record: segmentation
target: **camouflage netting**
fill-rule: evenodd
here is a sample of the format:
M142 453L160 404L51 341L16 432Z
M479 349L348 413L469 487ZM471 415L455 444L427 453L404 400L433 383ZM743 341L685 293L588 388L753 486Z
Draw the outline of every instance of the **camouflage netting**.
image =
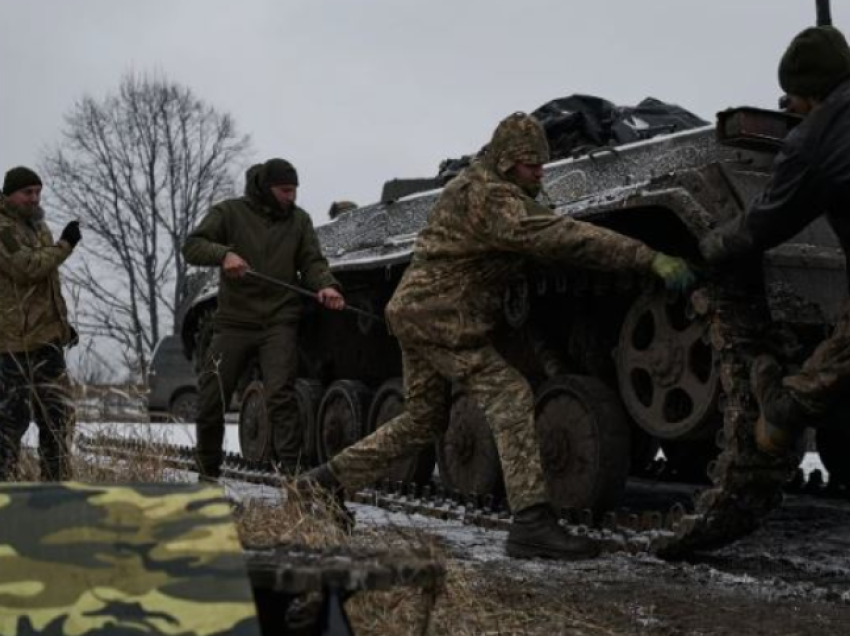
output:
M259 632L251 590L237 534L221 488L196 485L150 484L103 486L68 482L60 484L0 484L0 636L33 634L76 635L167 634L185 636L258 636Z

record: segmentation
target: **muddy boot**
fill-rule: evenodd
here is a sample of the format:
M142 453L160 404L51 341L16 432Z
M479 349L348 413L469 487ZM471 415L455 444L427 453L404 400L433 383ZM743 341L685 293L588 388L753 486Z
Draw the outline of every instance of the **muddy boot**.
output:
M790 393L782 384L783 370L774 357L763 355L755 359L751 368L750 377L751 387L759 406L760 414L755 426L755 437L758 448L766 454L781 457L793 451L801 441L806 421L811 415Z
M508 535L506 550L508 555L513 558L549 558L561 560L576 560L593 558L599 555L599 548L593 541L586 537L573 536L560 526L554 513L548 504L537 504L516 513Z
M300 475L295 481L295 490L303 497L309 497L319 491L332 501L335 508L335 521L347 532L351 532L355 524L355 515L345 504L345 490L326 462Z

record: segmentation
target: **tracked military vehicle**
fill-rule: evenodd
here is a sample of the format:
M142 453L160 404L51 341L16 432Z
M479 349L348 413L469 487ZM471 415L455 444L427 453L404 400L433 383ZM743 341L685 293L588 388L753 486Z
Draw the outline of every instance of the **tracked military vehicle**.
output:
M557 267L529 260L525 274L504 289L504 323L494 338L500 351L536 386L536 415L544 468L552 500L564 508L602 510L617 506L630 471L638 470L661 448L682 478L704 477L709 484L679 527L677 549L716 546L752 530L781 497L781 489L797 467L800 457L770 458L757 451L751 431L758 412L749 391L748 365L753 355L770 348L792 362L801 360L836 320L846 279L843 254L831 230L820 221L761 260L737 271L704 272L699 288L686 298L670 298L647 279ZM766 185L774 156L796 119L783 113L741 107L721 113L716 124L675 132L655 131L650 139L580 150L545 167L544 186L555 213L603 226L641 240L656 249L699 263L698 240L710 229L745 212L747 202ZM309 304L301 325L298 395L304 429L304 456L311 462L324 461L403 410L400 350L383 325L366 317L326 311ZM410 260L415 239L441 192L436 189L393 197L350 211L318 229L320 243L351 304L380 315ZM403 482L430 480L436 455L439 479L448 489L498 497L503 487L495 444L480 410L459 387L454 393L446 433L433 450L393 468L393 479ZM274 456L274 442L264 415L261 378L245 389L240 425L243 454L261 462ZM209 336L216 295L214 282L193 304L183 321L183 340L189 354L201 358Z

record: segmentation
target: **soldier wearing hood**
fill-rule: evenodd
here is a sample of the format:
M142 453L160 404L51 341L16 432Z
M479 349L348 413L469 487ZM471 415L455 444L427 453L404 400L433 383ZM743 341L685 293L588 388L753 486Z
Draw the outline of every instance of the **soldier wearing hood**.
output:
M69 477L68 440L75 415L69 392L70 386L63 346L76 344L77 334L68 321L66 305L60 289L59 267L71 254L82 237L78 222L72 221L66 225L58 241L54 241L40 205L42 181L32 169L21 166L9 170L5 175L0 203L0 481L10 480L15 474L22 439L33 418L38 428L41 476L44 481L64 480Z
M295 204L299 180L295 168L284 159L272 159L253 166L246 173L245 196L216 204L187 239L182 250L187 262L194 265L220 268L218 304L214 320L214 333L199 380L199 413L197 419L196 459L201 478L213 480L220 476L226 406L249 362L258 359L264 385L268 417L274 432L275 451L283 472L294 472L300 463L301 433L294 386L297 370L296 336L303 300L295 293L246 276L249 270L292 284L300 285L317 292L319 302L332 310L344 309L344 299L323 255L309 214Z
M521 270L525 258L532 257L601 270L655 272L672 288L686 288L694 278L684 261L655 252L641 242L580 221L557 215L534 200L541 190L543 166L549 159L549 148L543 129L531 116L517 112L501 122L481 156L446 187L417 239L412 260L385 312L402 349L406 412L300 479L303 486L315 485L338 493L345 488L355 489L378 481L386 467L429 446L444 432L449 420L451 383L456 382L480 405L495 436L514 522L507 541L508 554L515 557L590 558L599 551L587 538L572 537L560 527L548 501L535 429L532 390L524 377L503 359L491 343L491 333L502 316L501 303L506 283Z
M781 152L777 155L771 180L764 192L751 203L747 213L707 235L700 244L703 255L710 264L728 266L747 258L758 257L764 252L793 237L818 218L825 216L838 238L846 257L850 248L850 48L843 34L833 26L822 26L805 29L792 40L779 65L779 83L787 95L789 109L805 118L786 138ZM792 448L806 427L821 424L849 405L847 397L850 386L850 304L846 304L831 336L822 343L804 363L798 372L786 375L778 361L769 356L758 357L751 368L751 383L761 411L755 432L759 448L770 454L782 455Z

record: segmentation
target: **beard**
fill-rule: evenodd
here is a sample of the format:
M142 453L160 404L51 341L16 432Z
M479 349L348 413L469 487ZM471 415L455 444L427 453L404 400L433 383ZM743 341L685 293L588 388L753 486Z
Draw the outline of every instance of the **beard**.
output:
M22 205L9 203L7 199L5 206L20 218L28 222L35 222L43 220L45 216L44 209L38 204L32 204Z
M532 198L536 199L542 190L542 183L539 181L534 181L536 182L522 183L518 184L521 189L528 195Z

